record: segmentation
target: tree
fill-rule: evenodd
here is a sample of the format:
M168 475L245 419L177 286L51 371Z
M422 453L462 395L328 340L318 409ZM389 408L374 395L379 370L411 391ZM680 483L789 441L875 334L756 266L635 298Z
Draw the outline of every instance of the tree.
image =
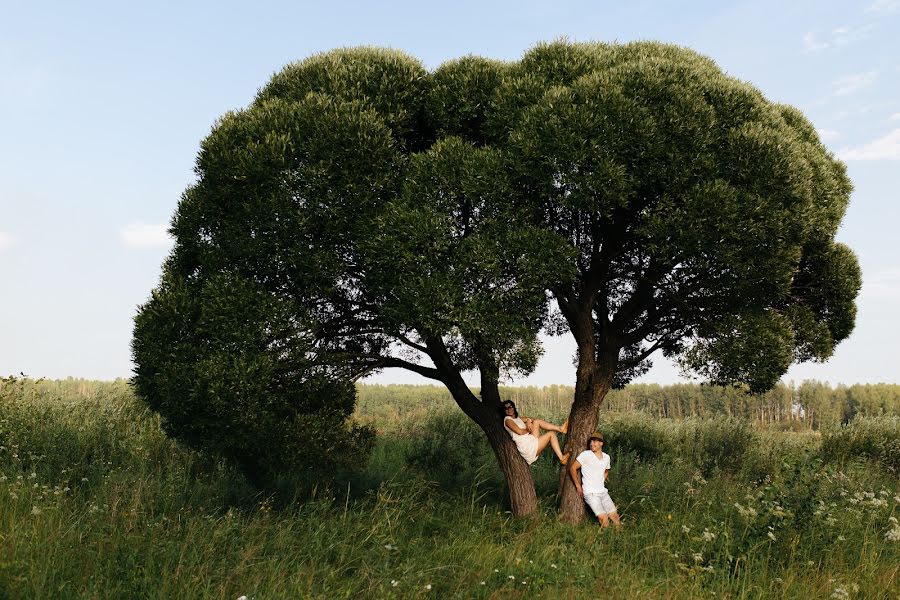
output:
M578 369L568 449L586 438L596 423L598 409L608 390L646 369L650 355L658 351L679 361L683 368L718 384L746 384L753 393L770 389L793 361L825 360L853 328L861 274L854 254L833 239L852 191L844 167L821 143L812 125L794 108L768 102L759 91L722 73L712 61L683 48L651 43L612 46L558 42L537 47L520 62L517 75L506 79L497 96L518 98L515 109L505 115L521 204L535 223L558 234L576 251L577 277L550 286L568 328L578 344ZM583 504L565 477L561 477L563 518L574 522L583 516Z
M399 52L369 48L336 50L290 65L271 79L248 109L226 115L204 142L198 161L198 183L185 193L171 228L177 242L165 271L187 286L222 272L235 273L295 312L307 368L325 364L351 378L382 368L404 368L445 384L460 408L482 428L507 479L514 514L525 515L537 509L532 478L498 418L500 380L511 372L530 372L540 355L539 332L570 333L577 342L577 381L566 448L577 449L597 424L597 411L608 391L647 369L649 357L659 350L715 383L744 383L755 392L770 388L793 360L824 359L852 328L860 275L853 253L833 240L851 190L843 168L820 143L812 126L794 109L769 103L757 90L722 73L713 62L689 50L661 44L574 44L563 41L536 46L515 64L468 56L427 72L419 62ZM583 516L583 506L562 474L562 515L573 522ZM465 384L462 373L475 370L481 378L478 397Z

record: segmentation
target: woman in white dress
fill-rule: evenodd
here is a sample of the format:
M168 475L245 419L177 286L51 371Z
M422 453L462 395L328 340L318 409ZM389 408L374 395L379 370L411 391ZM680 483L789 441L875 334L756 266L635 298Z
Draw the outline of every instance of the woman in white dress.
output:
M514 403L507 399L502 404L504 427L510 434L520 453L529 465L533 463L549 444L562 465L566 465L570 452L563 454L555 432L566 434L567 430L567 420L561 427L542 420L525 417L520 417ZM546 431L541 435L541 429Z

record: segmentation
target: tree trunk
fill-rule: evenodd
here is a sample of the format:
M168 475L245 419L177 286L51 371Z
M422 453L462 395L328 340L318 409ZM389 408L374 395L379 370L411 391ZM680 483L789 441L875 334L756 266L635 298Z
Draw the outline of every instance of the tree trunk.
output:
M536 493L531 468L518 452L517 448L508 433L503 427L498 414L496 419L491 420L486 423L478 423L484 431L497 459L505 478L509 491L511 511L514 517L525 517L535 515L538 507Z
M564 452L571 452L569 461L574 461L578 454L587 448L587 441L591 433L595 431L597 426L599 408L612 386L616 357L604 357L597 361L586 353L579 352L579 364L577 372L575 396L569 418L569 432L566 438ZM581 522L588 517L587 507L578 493L566 467L560 473L559 495L560 499L560 517L563 522L575 524Z
M509 490L511 511L514 517L525 517L537 514L537 498L531 468L519 453L517 447L504 427L500 411L500 401L499 389L496 379L490 373L482 378L481 400L475 397L460 377L448 377L445 383L452 396L463 412L481 428L497 458L500 468L503 473Z

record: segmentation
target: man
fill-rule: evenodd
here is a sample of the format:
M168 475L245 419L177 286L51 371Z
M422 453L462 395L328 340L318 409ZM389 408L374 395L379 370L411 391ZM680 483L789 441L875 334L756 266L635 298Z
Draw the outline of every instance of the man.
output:
M616 528L622 527L620 521L616 506L611 499L606 488L606 479L609 473L611 463L609 455L602 451L604 439L601 433L595 431L588 440L588 449L580 453L574 462L569 464L569 472L578 492L594 513L602 527L608 527L611 519ZM580 468L581 476L577 473Z

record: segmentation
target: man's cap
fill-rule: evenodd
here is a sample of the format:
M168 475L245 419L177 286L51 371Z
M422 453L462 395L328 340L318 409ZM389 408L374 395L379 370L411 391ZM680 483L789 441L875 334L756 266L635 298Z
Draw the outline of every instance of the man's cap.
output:
M604 438L600 432L595 432L590 435L588 442L589 441L595 439L599 440L597 441L605 442Z

